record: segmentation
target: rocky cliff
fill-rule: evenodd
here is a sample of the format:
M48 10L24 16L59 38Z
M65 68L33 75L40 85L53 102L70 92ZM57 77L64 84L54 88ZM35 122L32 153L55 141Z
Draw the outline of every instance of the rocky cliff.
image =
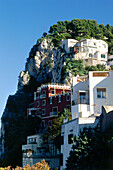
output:
M31 50L30 53L29 57L26 64L25 71L22 71L19 76L18 89L21 89L23 86L28 84L30 80L30 77L34 77L37 81L38 82L42 83L43 82L61 83L62 76L61 73L63 64L64 66L64 62L66 59L67 55L64 54L63 49L59 48L55 48L52 43L51 40L45 38L45 39L42 40L41 43L36 44ZM62 83L66 82L65 81L64 79Z
M67 56L61 48L62 47L55 48L52 42L48 38L44 38L41 42L34 45L30 52L25 66L25 70L21 71L19 77L17 91L14 95L8 97L7 103L2 116L2 138L5 144L3 145L4 151L3 155L2 156L2 163L3 161L6 166L6 159L11 160L12 160L12 164L14 164L13 157L12 159L10 153L14 152L15 157L16 155L19 147L26 141L26 135L30 135L32 134L26 132L26 126L25 128L27 113L27 108L29 108L29 104L33 102L33 92L36 91L37 87L44 83L50 83L48 82L57 83L65 83L65 77L64 75L62 79L62 68L66 59ZM12 140L15 136L19 139L17 143L14 139ZM18 159L15 164L19 164ZM21 132L22 130L24 135L23 134L22 136L20 130ZM24 127L21 130L20 129L20 127ZM21 136L23 137L19 138L20 134ZM20 151L19 150L21 156L21 149ZM40 123L40 120L37 121ZM24 126L23 124L24 121Z

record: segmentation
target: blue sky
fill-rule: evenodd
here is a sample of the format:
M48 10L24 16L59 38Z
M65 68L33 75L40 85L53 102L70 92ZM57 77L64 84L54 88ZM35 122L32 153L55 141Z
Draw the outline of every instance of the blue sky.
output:
M9 95L13 95L16 91L17 88L18 78L20 71L24 70L25 66L26 60L29 54L29 52L33 45L36 43L37 39L41 37L44 31L48 33L50 26L57 23L57 21L63 21L68 20L70 21L75 18L82 19L92 19L97 20L98 25L99 24L103 23L104 25L108 24L113 25L113 0L97 0L93 1L89 0L79 0L81 1L75 0L19 0L0 0L0 115L2 115L7 99Z

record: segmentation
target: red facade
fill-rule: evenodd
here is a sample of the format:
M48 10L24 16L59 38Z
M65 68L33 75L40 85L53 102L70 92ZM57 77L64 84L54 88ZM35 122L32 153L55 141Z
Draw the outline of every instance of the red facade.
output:
M43 126L47 125L48 126L52 126L53 120L53 118L57 117L59 112L60 113L63 112L65 108L69 109L71 112L71 97L70 88L69 86L53 85L44 85L37 89L37 92L34 93L34 107L28 109L28 115L34 116L38 116L41 117Z

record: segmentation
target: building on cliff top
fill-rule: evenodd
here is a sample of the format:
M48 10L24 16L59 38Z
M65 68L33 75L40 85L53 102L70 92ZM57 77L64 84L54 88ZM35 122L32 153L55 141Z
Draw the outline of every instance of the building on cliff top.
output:
M93 39L95 38L92 38L88 39L84 39L79 41L71 39L63 40L61 44L61 47L65 50L67 54L71 54L70 53L74 55L74 58L78 60L78 59L82 59L84 64L84 65L88 65L90 66L94 65L94 66L98 64L107 64L106 61L107 63L108 53L108 45L105 41L101 40Z

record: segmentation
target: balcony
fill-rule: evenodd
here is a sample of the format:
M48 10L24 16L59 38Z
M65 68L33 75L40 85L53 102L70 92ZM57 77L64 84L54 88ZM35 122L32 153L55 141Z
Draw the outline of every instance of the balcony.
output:
M23 157L26 158L30 157L31 158L44 158L48 157L49 158L54 157L58 157L60 154L55 153L57 154L52 154L48 152L42 152L38 153L31 153L29 157L27 153L23 153Z
M41 96L40 94L40 99L45 98L46 98L46 94L42 94Z
M22 145L22 151L26 151L30 150L35 151L37 150L37 144L29 144L25 145Z
M58 114L57 110L56 112L50 112L50 116L57 116Z
M35 108L30 108L28 109L27 110L27 116L37 117L41 117L41 113L40 113L39 109Z
M77 99L72 101L72 106L80 104L85 104L89 105L89 99Z

